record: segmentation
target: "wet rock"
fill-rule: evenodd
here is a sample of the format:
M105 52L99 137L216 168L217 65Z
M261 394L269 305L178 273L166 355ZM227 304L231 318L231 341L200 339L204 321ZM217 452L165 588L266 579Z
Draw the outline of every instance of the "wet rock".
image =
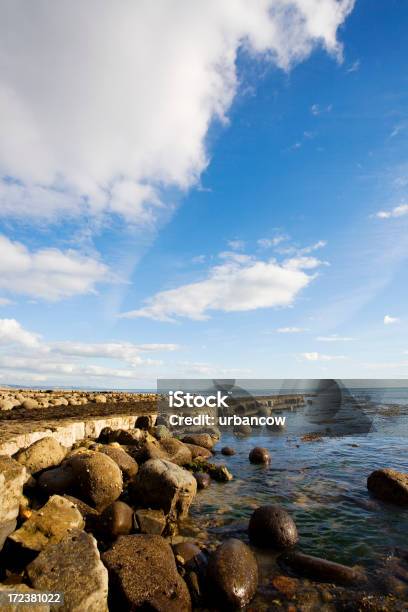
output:
M50 608L49 604L37 604L23 605L19 603L11 603L9 604L2 604L1 608L1 612L21 612L21 610L27 610L27 612L49 612L51 608ZM0 594L12 594L16 593L27 594L34 594L36 591L25 584L21 584L5 585L0 585Z
M235 455L236 451L231 447L224 447L221 449L221 453L226 456L230 456Z
M19 510L20 503L23 493L23 488L26 477L26 468L10 457L6 456L0 456L0 550L2 549L5 539L14 531Z
M100 452L88 451L88 453L79 454L71 457L64 462L68 468L71 468L75 479L75 488L78 492L78 496L86 501L100 510L107 506L118 498L122 492L123 486L122 471L112 458Z
M98 523L98 531L105 536L109 538L115 538L120 535L128 535L133 529L133 509L127 504L121 501L115 501L106 508L104 510L101 514Z
M98 451L105 454L111 458L118 465L122 472L123 479L125 482L130 480L134 478L138 471L138 465L136 461L125 451L123 449L112 446L102 446Z
M61 494L69 492L74 488L75 478L72 468L65 464L64 464L59 467L47 470L38 477L38 487L46 493L50 495L55 494Z
M160 535L164 532L166 525L166 518L162 510L140 509L135 511L135 518L137 526L140 532L145 534Z
M364 576L359 571L354 568L320 558L308 555L298 552L289 552L281 556L279 560L287 567L301 575L319 581L330 582L347 585L358 584L364 580Z
M173 551L179 566L181 566L184 578L187 584L194 603L198 607L204 605L204 596L208 558L195 543L186 541L173 545Z
M266 464L270 462L271 460L270 455L268 449L267 449L263 447L255 447L250 451L249 456L249 461L254 464Z
M207 433L203 433L199 434L191 434L183 437L182 441L185 443L192 444L206 448L208 450L212 450L215 442L211 435Z
M62 609L71 612L107 612L108 580L108 572L101 561L95 538L81 530L74 530L68 534L57 544L48 546L35 560L28 565L27 572L32 585L38 590L50 592L60 591L64 593L64 605Z
M408 473L402 473L392 469L380 469L371 473L367 480L367 487L374 496L384 501L403 506L408 506Z
M208 563L207 576L211 598L222 609L239 609L248 605L254 596L258 586L258 568L256 558L248 546L238 539L231 538L220 545L210 556Z
M74 504L68 500L58 495L53 495L48 501L40 510L32 512L31 516L26 520L20 528L9 536L10 540L26 549L34 551L41 551L47 546L58 542L71 530L77 528L81 528L85 525L82 515Z
M154 439L147 442L140 450L137 454L137 460L141 463L151 459L163 459L168 460L178 465L185 465L192 461L192 454L186 444L174 438L167 438L160 441Z
M233 480L233 476L225 465L207 464L206 471L210 474L211 478L219 482L227 482Z
M235 425L233 429L234 433L240 435L247 436L251 435L252 431L252 429L250 425Z
M60 444L55 438L49 437L45 437L35 442L27 448L20 451L15 455L15 459L20 463L25 466L28 472L34 474L45 469L59 465L64 459L68 450Z
M212 457L212 452L205 448L194 444L185 443L185 444L191 452L192 458L192 460L199 459L201 458L206 460Z
M183 565L187 565L192 562L196 562L198 559L205 563L205 557L201 550L197 545L190 541L186 541L173 545L173 551L176 557L180 559Z
M273 577L271 581L272 586L278 591L284 594L285 596L290 598L294 596L298 590L300 585L299 580L289 577L283 575L279 575Z
M251 543L255 544L256 546L281 550L295 545L298 540L298 534L295 522L292 518L284 509L277 505L267 505L260 507L253 512L249 522L248 532Z
M144 463L141 467L135 481L131 485L131 490L134 497L144 505L156 509L162 509L166 515L168 515L170 521L175 521L186 516L197 489L196 481L192 475L186 470L167 460L155 459L151 459Z
M147 609L159 612L191 612L191 598L187 587L183 579L178 573L173 553L170 546L160 535L129 535L119 537L110 550L104 553L102 557L110 576L110 586L111 609L138 610Z
M204 472L197 472L193 474L197 482L197 488L199 489L203 489L208 488L211 483L211 478L209 474Z

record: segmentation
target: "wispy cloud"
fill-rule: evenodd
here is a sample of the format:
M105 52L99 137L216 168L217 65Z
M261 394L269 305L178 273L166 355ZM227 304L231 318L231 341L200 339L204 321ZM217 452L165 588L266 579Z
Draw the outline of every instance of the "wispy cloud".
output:
M360 60L355 60L354 62L347 67L346 72L348 73L352 73L357 72L360 68L361 64Z
M384 325L390 325L398 323L400 320L399 318L388 315L385 315L383 321Z
M352 341L355 339L351 337L341 336L334 334L333 335L325 336L320 336L316 338L317 341L326 342L345 342Z
M235 239L233 240L228 241L228 246L233 250L241 250L245 248L245 242L242 240Z
M380 219L399 218L408 215L408 204L401 204L387 211L382 210L377 212L374 216Z
M315 362L319 361L323 361L328 362L326 361L342 360L346 359L346 357L341 355L327 355L316 352L304 352L306 353L301 353L301 356L304 360L309 361Z
M282 334L293 334L302 333L308 330L306 328L296 327L282 327L276 329L276 332Z
M333 105L331 104L325 106L321 106L321 105L315 103L310 107L310 111L312 115L317 116L325 113L329 113L333 110Z

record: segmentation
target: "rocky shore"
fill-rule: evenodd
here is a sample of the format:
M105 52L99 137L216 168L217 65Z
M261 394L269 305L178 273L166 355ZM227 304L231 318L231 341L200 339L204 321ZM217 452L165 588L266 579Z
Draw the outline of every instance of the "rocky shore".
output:
M369 570L306 554L302 547L302 533L291 514L273 499L254 508L244 529L216 541L196 539L189 515L192 506L208 487L225 487L226 497L234 477L227 462L239 452L242 432L236 432L234 447L220 445L220 432L213 428L207 431L171 432L166 425L166 418L145 414L135 420L135 426L129 429L106 427L99 432L97 438L89 437L77 441L68 448L51 435L45 436L10 456L0 455L0 592L63 591L66 600L60 609L70 611L143 610L170 611L246 609L250 611L283 610L293 612L349 610L394 611L405 610L408 593L408 551L401 550L392 576L371 576ZM124 402L122 394L73 394L57 392L25 392L16 410L37 412L36 408L76 406L68 402L105 403L97 397L109 398L109 402ZM367 488L376 499L408 508L408 475L385 468L368 475ZM273 449L254 446L245 459L254 471L264 469L274 460ZM47 610L49 605L42 604L30 609ZM7 391L9 399L20 394ZM141 401L152 401L152 396L146 395ZM69 403L52 404L63 399ZM36 401L36 407L26 403Z

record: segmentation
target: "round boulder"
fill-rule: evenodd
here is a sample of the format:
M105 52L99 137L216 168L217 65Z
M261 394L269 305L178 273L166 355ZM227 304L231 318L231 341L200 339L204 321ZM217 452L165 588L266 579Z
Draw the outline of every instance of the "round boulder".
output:
M91 504L100 510L109 505L119 497L123 488L123 482L122 473L116 462L108 456L99 452L88 451L87 453L83 453L72 456L63 463L72 469L75 481L75 487L78 492L78 496Z
M25 449L18 452L15 457L18 462L25 466L28 471L33 474L45 469L59 465L65 457L68 450L60 444L57 440L51 437L45 437L39 440L38 440Z
M134 478L138 471L138 465L136 461L125 451L119 447L111 446L103 446L97 450L100 452L110 457L119 467L121 469L124 481L128 481Z
M268 449L267 449L263 447L255 447L250 451L249 456L249 461L254 464L265 464L270 463L271 459L270 456Z
M294 546L298 541L298 534L296 524L290 515L281 507L277 505L267 505L260 507L254 511L250 519L248 530L250 541L257 546L267 548L272 548L278 550L282 550Z
M193 474L197 482L197 488L199 489L203 489L208 488L211 482L211 478L210 475L204 472L197 472Z
M226 456L230 456L234 455L236 451L231 447L226 447L228 446L221 448L221 453Z
M248 546L243 542L237 539L231 538L222 543L210 556L207 569L207 576L210 595L218 609L240 609L248 605L254 596L258 586L258 568L256 558Z
M98 530L104 535L113 539L120 535L127 535L133 530L133 509L127 504L121 501L115 501L106 508L104 510L101 514L98 523Z

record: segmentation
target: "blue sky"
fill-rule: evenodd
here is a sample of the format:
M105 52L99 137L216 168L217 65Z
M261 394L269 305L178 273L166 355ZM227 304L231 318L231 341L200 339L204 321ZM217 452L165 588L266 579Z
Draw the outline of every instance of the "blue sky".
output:
M0 384L54 384L128 388L152 385L157 377L403 378L408 375L407 257L408 253L408 99L407 46L408 6L401 0L307 1L212 3L200 14L196 3L178 2L176 12L164 1L156 4L125 2L120 10L108 1L97 21L95 1L89 0L80 20L79 3L61 3L50 11L41 0L34 14L23 0L12 7L1 1L0 86L1 131L0 169ZM20 49L11 33L17 31L25 42Z

